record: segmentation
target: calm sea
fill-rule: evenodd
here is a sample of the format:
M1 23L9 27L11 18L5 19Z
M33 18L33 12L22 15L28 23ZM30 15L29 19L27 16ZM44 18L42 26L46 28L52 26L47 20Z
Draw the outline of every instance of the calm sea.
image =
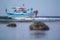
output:
M5 22L7 23L2 22L4 23L0 22L0 40L60 40L60 21L55 21L57 22L44 22L47 26L48 24L49 30L47 31L32 31L29 29L29 25L30 25L34 22L12 22L15 23L17 24L17 27L7 27L7 24L11 23L9 22Z

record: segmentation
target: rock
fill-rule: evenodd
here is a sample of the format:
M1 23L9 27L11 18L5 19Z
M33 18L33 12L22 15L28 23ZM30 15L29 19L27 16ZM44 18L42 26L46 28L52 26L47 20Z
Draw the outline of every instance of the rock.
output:
M16 27L16 24L15 23L11 23L6 26L10 27Z
M49 30L49 27L45 24L44 23L39 21L40 22L34 22L34 23L30 25L30 30Z

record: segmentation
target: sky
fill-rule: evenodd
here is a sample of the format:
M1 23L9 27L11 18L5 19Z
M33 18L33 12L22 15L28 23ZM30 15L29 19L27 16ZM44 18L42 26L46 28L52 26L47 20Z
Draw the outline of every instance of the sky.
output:
M25 7L28 8L33 8L34 10L38 10L39 11L38 16L60 16L60 0L0 0L0 16L7 16L6 12L5 11L6 8L11 11L11 8L14 7L19 7L23 4L25 4Z

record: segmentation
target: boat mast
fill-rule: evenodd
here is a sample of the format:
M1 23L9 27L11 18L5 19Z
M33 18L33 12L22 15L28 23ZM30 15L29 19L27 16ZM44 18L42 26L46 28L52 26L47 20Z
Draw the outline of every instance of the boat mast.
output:
M5 10L6 14L7 12L7 7Z

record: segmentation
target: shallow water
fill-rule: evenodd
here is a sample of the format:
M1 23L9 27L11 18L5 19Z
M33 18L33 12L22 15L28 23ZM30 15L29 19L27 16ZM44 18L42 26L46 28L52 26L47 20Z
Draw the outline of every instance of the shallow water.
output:
M60 22L44 22L45 24L49 26L49 31L32 31L29 29L29 25L33 24L31 23L33 22L13 22L17 24L17 27L7 27L6 25L11 22L6 22L8 23L0 23L0 40L60 40L60 31L59 33L60 29Z

